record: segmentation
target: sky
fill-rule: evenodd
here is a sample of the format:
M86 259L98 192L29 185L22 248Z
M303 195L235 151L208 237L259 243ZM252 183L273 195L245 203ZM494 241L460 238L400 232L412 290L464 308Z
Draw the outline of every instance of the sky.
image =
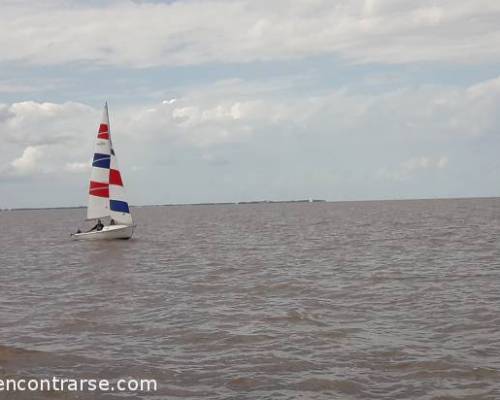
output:
M333 201L383 199L500 196L500 2L496 0L176 0L164 1L130 0L1 0L0 13L0 208L76 206L86 204L93 146L104 103L108 100L113 141L130 202L135 205L319 198Z

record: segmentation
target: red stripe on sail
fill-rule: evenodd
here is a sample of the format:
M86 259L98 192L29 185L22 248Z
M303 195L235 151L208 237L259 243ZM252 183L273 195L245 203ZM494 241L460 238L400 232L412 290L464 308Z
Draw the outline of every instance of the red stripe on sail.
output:
M95 196L100 197L109 198L109 185L106 183L91 181L90 182L89 194Z
M109 139L109 129L107 124L105 124L101 123L99 127L98 135L97 137L101 139Z
M114 185L123 186L123 184L119 170L111 169L110 170L109 179L109 183L110 185Z

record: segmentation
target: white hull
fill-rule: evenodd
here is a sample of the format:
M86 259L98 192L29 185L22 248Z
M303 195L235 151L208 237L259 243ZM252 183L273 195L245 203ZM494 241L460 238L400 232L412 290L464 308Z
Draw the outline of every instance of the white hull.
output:
M104 226L102 230L98 231L85 232L79 233L75 233L71 235L73 239L78 240L101 240L124 239L129 239L133 234L134 229L135 225L111 225L107 226Z

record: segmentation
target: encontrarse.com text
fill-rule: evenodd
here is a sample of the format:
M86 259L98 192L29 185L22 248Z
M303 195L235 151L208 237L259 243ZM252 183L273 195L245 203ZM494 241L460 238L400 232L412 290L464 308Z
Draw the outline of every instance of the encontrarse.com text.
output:
M17 379L0 379L0 392L19 392L26 391L35 392L39 391L72 392L151 392L157 391L157 382L153 379L119 379L115 381L111 381L106 379L78 379L55 377L48 379L25 379L21 378Z

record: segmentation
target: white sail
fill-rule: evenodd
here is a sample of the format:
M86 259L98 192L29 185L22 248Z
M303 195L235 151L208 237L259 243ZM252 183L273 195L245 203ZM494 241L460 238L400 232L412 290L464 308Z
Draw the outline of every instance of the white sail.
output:
M107 103L106 102L95 145L90 181L88 202L87 219L92 219L108 217L112 218L119 224L132 225L132 220L127 200L126 200L123 183L114 152L112 146L110 127Z
M132 225L133 223L126 197L124 186L114 149L111 146L111 163L109 184L110 196L110 217L117 223L127 225Z

